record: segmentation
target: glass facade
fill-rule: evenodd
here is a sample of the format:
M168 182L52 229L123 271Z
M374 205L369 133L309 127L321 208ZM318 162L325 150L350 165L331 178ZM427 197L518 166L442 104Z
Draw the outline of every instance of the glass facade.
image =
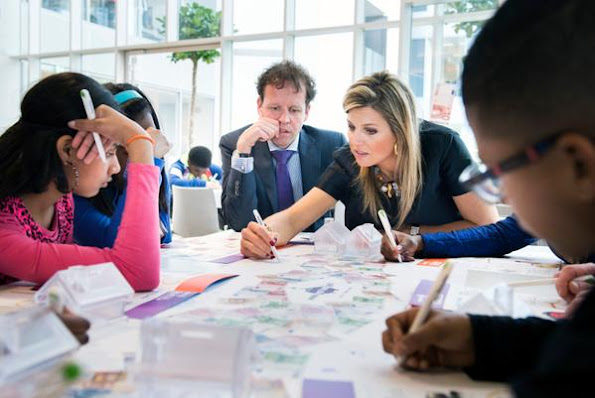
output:
M0 62L8 67L1 78L8 92L22 94L35 82L50 74L71 70L88 74L100 81L130 82L139 86L149 95L159 113L164 129L174 144L173 157L185 154L191 145L204 145L212 148L215 159L220 156L217 146L220 135L254 121L256 117L256 78L267 66L285 58L293 59L307 68L316 80L318 89L307 123L321 127L341 131L345 131L345 117L341 104L346 89L356 78L385 69L401 75L415 94L421 115L460 130L470 148L475 148L464 115L458 87L462 58L477 31L498 5L498 0L469 0L416 4L416 0L81 0L42 0L38 1L2 2L0 16L2 26L0 42L7 50L0 56ZM0 129L4 128L18 118L18 102L15 98L0 109ZM409 15L411 30L402 30L403 15ZM195 73L195 108L190 110L193 87ZM194 115L194 130L189 132L190 114ZM404 55L401 49L405 43L408 50Z

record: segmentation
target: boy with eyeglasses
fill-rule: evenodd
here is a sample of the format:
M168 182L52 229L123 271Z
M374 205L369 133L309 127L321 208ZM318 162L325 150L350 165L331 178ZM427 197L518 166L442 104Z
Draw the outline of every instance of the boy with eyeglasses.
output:
M463 96L468 118L476 136L481 157L487 166L485 170L467 174L464 179L470 184L483 187L490 180L499 182L490 186L492 194L503 197L513 208L525 230L548 241L568 256L593 258L595 251L595 77L595 51L595 3L591 0L508 0L485 26L476 39L465 61L463 76ZM518 319L432 312L422 327L412 334L406 334L418 310L409 310L387 319L387 330L382 334L385 352L408 358L404 365L409 368L422 370L438 366L464 368L472 378L510 382L516 397L594 396L590 377L595 367L595 291L590 291L571 319L557 322L534 318Z

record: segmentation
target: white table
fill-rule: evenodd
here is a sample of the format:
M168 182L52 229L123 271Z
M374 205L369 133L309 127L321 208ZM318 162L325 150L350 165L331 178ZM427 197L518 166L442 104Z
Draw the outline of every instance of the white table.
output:
M271 397L281 396L300 397L303 378L353 381L356 397L423 397L429 392L459 391L463 397L486 397L507 396L505 385L495 383L474 382L461 372L440 372L429 374L395 371L393 358L382 351L381 340L385 317L406 308L413 291L421 279L434 279L439 268L419 266L415 263L401 264L385 264L381 262L368 262L357 265L339 262L335 259L322 259L313 255L313 246L298 245L280 250L282 262L242 260L228 265L212 263L213 259L239 252L239 233L226 231L211 235L174 241L170 248L162 249L162 283L157 292L136 294L134 306L173 288L187 277L207 272L232 273L241 275L157 316L203 321L206 311L213 310L218 314L234 314L234 309L243 308L262 309L263 303L274 301L268 296L259 296L240 305L230 304L229 298L245 298L246 289L267 280L278 281L279 275L300 271L302 276L310 275L313 280L287 283L284 288L290 308L284 315L295 322L290 326L279 326L263 332L263 322L253 322L255 331L264 335L277 334L283 343L274 342L271 347L258 346L263 353L278 353L287 347L287 329L308 318L305 311L315 311L315 315L328 320L329 313L324 313L325 308L336 312L335 323L326 329L315 323L323 332L312 332L310 337L316 342L328 334L333 338L319 344L303 345L304 337L294 350L286 350L288 362L302 355L307 358L302 365L288 364L277 355L276 360L262 360L257 367L256 376L261 383L254 396ZM125 359L138 358L140 321L121 318L91 330L91 342L75 353L75 359L83 363L89 371L125 370ZM459 259L449 281L452 286L464 287L468 268L495 269L510 275L522 274L532 278L551 275L556 270L539 264L560 262L547 248L532 246L514 253L509 259ZM362 326L350 332L335 325L349 318L341 318L337 309L345 309L348 303L371 309L372 315L363 317ZM31 294L23 287L0 290L0 310L31 305ZM336 294L306 294L306 289L314 291L323 284L337 290ZM240 316L235 319L240 325L250 319ZM301 333L307 333L309 327L302 324ZM317 272L329 272L322 277L316 278ZM271 317L284 312L271 310ZM318 265L312 263L303 265L310 261L319 261ZM379 277L372 283L374 274Z

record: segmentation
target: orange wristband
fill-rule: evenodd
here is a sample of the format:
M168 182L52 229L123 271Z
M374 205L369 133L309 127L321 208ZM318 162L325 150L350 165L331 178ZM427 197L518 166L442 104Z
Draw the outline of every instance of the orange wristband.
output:
M138 134L129 138L126 142L126 146L130 145L133 142L140 139L148 140L154 147L155 145L155 140L151 137L148 135L142 134Z

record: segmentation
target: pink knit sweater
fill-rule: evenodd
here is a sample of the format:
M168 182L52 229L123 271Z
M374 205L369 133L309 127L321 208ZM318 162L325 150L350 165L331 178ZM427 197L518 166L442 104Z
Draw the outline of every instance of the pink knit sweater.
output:
M55 205L54 219L49 230L42 227L33 220L20 198L16 197L7 197L0 200L0 283L8 281L12 278L39 283L45 282L57 271L76 265L89 265L107 262L113 262L136 291L152 290L158 286L160 266L159 241L158 197L159 182L158 177L159 169L152 165L130 163L128 167L127 196L122 221L112 249L80 246L73 243L73 199L71 194L64 195Z

